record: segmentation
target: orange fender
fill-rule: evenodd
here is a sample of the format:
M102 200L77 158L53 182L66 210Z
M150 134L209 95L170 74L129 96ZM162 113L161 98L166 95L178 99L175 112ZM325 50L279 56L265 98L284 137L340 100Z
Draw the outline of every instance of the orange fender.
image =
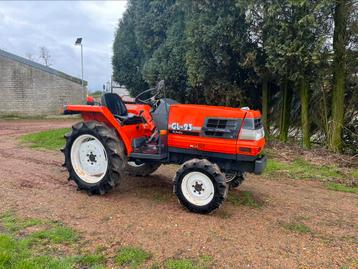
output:
M137 126L121 126L112 114L107 107L101 106L79 105L67 105L64 109L71 112L77 112L81 114L84 121L88 121L93 120L104 123L108 126L115 129L117 133L123 142L126 150L126 154L129 155L133 151L131 143L131 139L127 135L128 132L132 133L136 127Z

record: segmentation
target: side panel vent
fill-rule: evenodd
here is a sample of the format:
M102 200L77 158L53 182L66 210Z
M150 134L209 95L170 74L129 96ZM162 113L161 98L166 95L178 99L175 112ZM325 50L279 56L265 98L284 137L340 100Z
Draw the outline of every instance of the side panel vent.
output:
M204 136L211 137L223 138L232 139L236 139L238 135L239 128L241 124L242 119L238 119L216 118L208 118L205 121L203 129L202 127L203 134Z

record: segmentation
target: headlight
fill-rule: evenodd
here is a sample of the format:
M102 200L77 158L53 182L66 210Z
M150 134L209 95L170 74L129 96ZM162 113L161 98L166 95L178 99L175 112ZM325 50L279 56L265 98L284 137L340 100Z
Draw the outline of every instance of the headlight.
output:
M252 130L248 129L244 129L244 127L243 127L240 132L239 137L240 140L259 140L265 136L264 129L261 127L260 129Z

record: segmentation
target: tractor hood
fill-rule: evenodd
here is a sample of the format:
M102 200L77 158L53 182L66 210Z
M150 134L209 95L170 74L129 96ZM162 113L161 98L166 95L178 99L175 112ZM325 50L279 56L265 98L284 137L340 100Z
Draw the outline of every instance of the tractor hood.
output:
M221 117L225 117L244 118L242 117L254 118L261 117L261 115L260 111L256 110L251 110L247 108L237 108L221 106L195 105L197 104L172 104L171 107L173 108L177 108L195 113L206 115Z
M169 147L188 148L205 151L216 152L227 154L235 154L255 155L259 154L263 147L264 143L264 135L261 120L261 115L259 111L244 109L219 106L196 105L188 104L172 104L169 111L168 128L169 136L168 143ZM244 131L242 137L240 130ZM243 145L242 149L238 142Z

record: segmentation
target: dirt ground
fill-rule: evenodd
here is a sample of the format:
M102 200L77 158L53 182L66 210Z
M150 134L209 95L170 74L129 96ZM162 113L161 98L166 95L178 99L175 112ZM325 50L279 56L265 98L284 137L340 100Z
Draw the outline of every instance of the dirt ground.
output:
M20 134L54 128L71 126L72 120L20 120L16 121L0 121L0 211L12 210L21 216L57 220L61 221L83 233L90 250L102 245L113 250L126 245L138 246L153 253L153 260L162 261L170 257L197 257L201 255L210 255L214 258L215 268L340 268L346 265L357 266L358 254L358 195L327 190L317 181L278 179L268 179L258 176L250 176L236 192L242 190L251 192L256 199L263 201L264 205L260 208L253 208L246 206L235 206L227 201L218 211L211 215L200 215L189 213L178 204L172 192L171 182L177 167L172 165L162 167L152 176L144 178L124 178L117 189L104 196L89 196L83 192L78 192L73 184L67 181L67 171L61 167L63 157L61 152L32 150L20 144L17 138ZM283 223L302 222L312 230L308 233L300 233L284 229Z

